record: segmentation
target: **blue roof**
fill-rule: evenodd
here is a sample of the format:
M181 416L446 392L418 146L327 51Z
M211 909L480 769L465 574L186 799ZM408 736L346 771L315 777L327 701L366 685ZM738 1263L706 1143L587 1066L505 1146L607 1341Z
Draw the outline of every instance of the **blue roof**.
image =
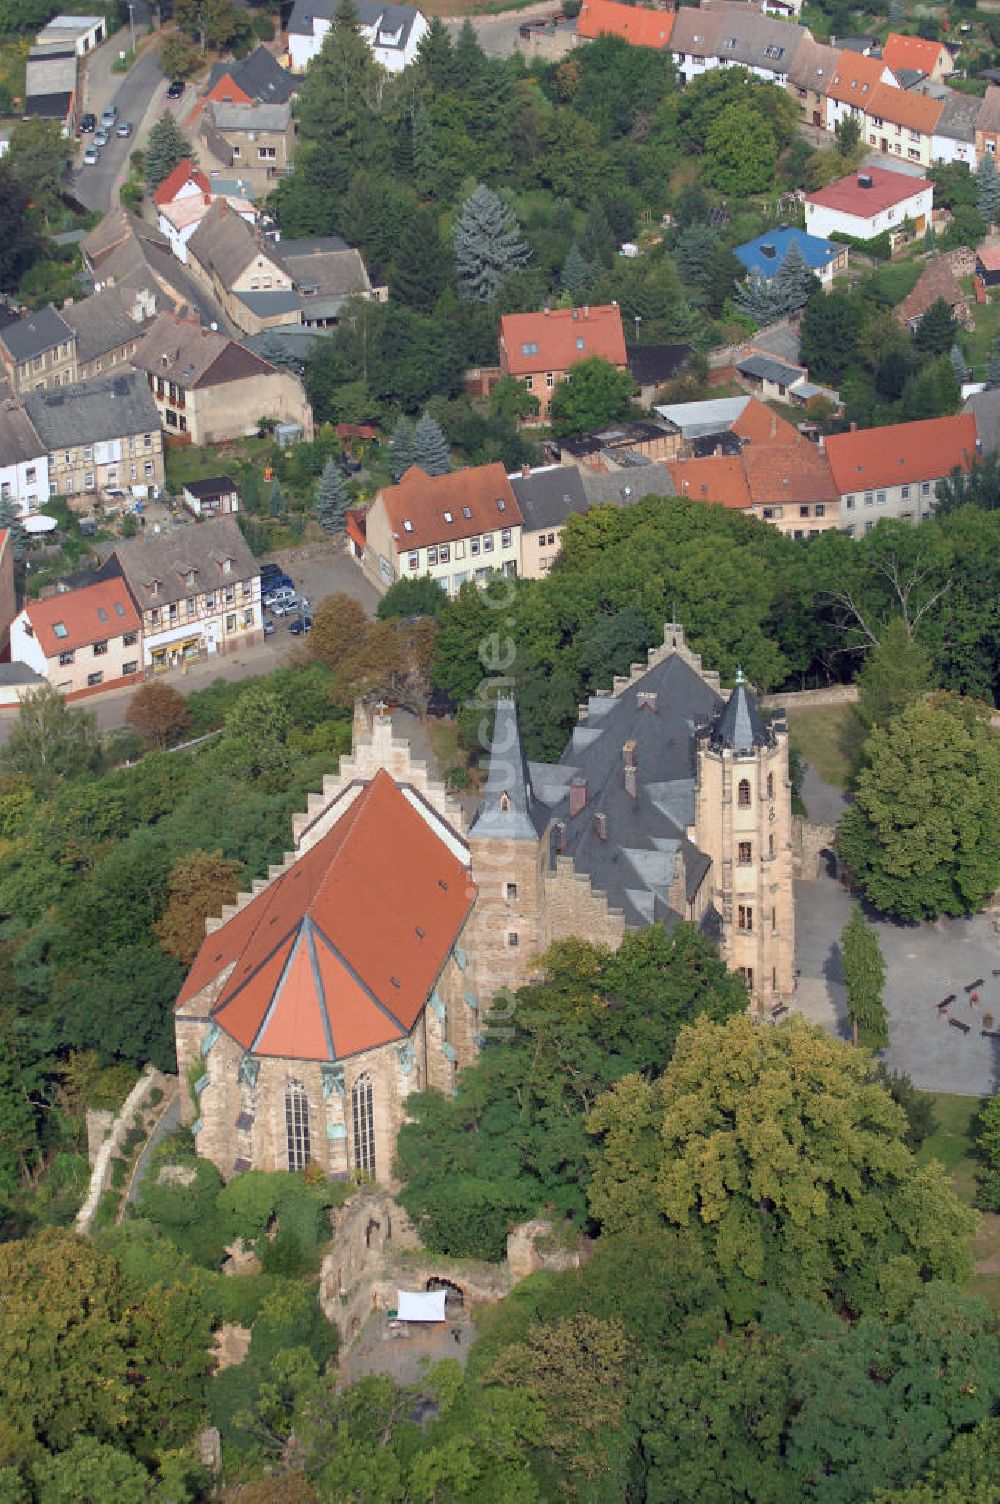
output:
M778 227L754 240L735 248L735 254L749 273L759 271L768 279L775 273L782 263L792 243L796 243L807 266L815 270L823 267L842 253L843 247L824 239L806 234L803 230L792 227ZM766 254L764 247L773 248L774 255Z

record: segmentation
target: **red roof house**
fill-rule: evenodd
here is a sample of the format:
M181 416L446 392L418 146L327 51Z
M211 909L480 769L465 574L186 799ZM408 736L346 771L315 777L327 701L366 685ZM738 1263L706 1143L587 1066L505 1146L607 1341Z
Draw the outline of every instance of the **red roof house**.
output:
M608 34L620 37L633 45L664 49L668 48L675 14L672 10L656 10L620 3L616 0L583 0L577 22L577 35L584 38L594 39L601 35Z
M508 314L501 318L499 337L499 363L504 373L523 381L528 390L538 397L542 417L547 411L552 392L574 363L595 356L605 359L620 369L626 369L627 357L620 311L617 303L568 309L549 309L535 313Z
M833 435L826 440L826 451L840 500L840 525L850 531L870 530L883 516L919 521L933 509L937 482L956 470L966 471L976 455L977 431L975 415L968 413Z
M208 177L200 170L194 167L190 158L184 158L160 184L154 192L153 196L154 204L159 208L185 197L210 195L211 187Z
M954 62L948 49L940 42L891 32L882 49L883 60L894 72L903 69L917 71L937 81L954 70Z

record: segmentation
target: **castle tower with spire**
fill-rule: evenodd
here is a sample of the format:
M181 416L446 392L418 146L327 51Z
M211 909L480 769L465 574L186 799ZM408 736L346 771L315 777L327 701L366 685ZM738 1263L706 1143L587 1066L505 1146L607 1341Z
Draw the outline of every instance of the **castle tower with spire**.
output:
M787 728L781 718L766 724L740 671L734 689L720 713L715 716L698 740L694 842L711 860L711 901L721 921L720 951L730 967L745 977L755 1010L766 1011L791 999L794 989L794 919L791 840L791 811Z

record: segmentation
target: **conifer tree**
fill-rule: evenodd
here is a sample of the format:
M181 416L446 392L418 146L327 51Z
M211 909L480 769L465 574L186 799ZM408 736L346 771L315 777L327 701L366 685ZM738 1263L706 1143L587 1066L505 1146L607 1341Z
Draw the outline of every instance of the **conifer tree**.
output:
M279 480L275 477L268 499L268 515L273 518L283 517L287 512L287 506Z
M988 360L986 371L987 383L992 386L1000 385L1000 339L999 337Z
M391 472L395 482L399 481L407 469L415 462L414 433L413 423L401 416L395 427L389 441L389 459Z
M733 301L739 311L752 319L760 326L771 322L780 315L781 307L775 295L773 281L766 279L760 271L755 269L748 277L736 283Z
M817 280L805 261L797 242L792 241L785 256L772 281L772 295L780 313L792 313L804 306L817 287Z
M454 226L454 242L455 264L460 292L467 301L490 302L495 300L505 279L524 266L530 258L530 250L511 211L491 190L480 184L462 205Z
M975 174L978 197L977 205L979 213L990 224L996 222L1000 208L1000 178L993 155L985 152L979 160Z
M561 290L575 300L583 296L591 280L591 270L575 241L571 246L562 269L560 280Z
M455 44L454 53L454 69L455 81L458 88L464 90L468 89L476 83L482 75L486 64L486 55L481 46L475 29L470 19L466 17Z
M426 411L416 424L413 435L413 462L431 476L437 476L449 473L452 468L448 443L442 428Z
M190 143L181 131L173 116L167 112L152 126L143 155L145 175L151 188L157 188L183 159L188 158L194 164L197 159Z
M432 313L442 293L448 285L447 252L441 241L434 213L426 208L418 208L402 234L388 281L392 299L424 313Z
M953 344L950 353L950 359L958 382L960 386L969 380L969 370L963 354L958 344Z
M884 1048L889 1044L888 1024L882 995L885 978L885 964L877 937L865 919L859 905L855 903L851 916L841 935L842 964L848 995L848 1015L851 1023L853 1041L856 1046L860 1043L876 1050Z
M601 203L595 203L589 211L583 226L580 239L580 250L589 265L610 267L614 259L615 247L615 238L613 229Z
M326 463L317 488L317 498L314 510L315 517L325 531L332 534L343 530L349 498L342 474L335 460L331 457Z

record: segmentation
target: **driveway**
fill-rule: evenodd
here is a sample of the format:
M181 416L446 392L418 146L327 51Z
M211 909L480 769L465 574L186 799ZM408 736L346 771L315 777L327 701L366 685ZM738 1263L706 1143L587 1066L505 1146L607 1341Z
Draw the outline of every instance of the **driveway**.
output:
M538 3L519 9L493 15L444 18L444 23L453 36L457 36L466 19L470 20L475 30L481 47L489 57L507 57L524 45L519 36L519 27L527 20L551 16L559 10L558 0L543 0ZM575 22L559 28L560 32L575 33ZM572 45L571 36L567 40L567 45Z
M120 85L109 94L107 87L94 70L94 89L85 89L85 108L97 114L112 101L118 106L119 119L133 123L133 136L127 140L112 136L95 166L87 167L82 164L82 151L93 137L80 138L80 150L75 171L71 175L71 191L86 207L103 213L117 203L117 188L127 175L129 157L143 138L139 128L152 104L165 94L166 85L155 44L147 46L128 73L122 76ZM127 42L127 35L120 32L107 45L116 57L123 39ZM109 75L116 82L120 75Z

